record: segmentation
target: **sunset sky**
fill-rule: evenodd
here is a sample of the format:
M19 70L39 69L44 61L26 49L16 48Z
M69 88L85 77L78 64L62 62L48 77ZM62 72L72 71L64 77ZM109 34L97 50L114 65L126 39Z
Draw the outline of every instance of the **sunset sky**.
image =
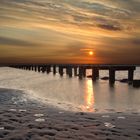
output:
M0 0L0 63L78 63L113 64L140 64L140 0ZM93 52L93 54L89 56L89 52Z

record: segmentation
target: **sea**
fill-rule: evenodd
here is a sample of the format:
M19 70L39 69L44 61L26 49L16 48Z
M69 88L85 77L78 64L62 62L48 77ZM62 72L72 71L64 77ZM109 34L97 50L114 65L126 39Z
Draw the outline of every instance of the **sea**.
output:
M92 79L86 77L81 80L77 77L69 78L64 72L64 76L62 78L57 72L55 76L51 71L49 74L45 73L41 73L33 71L19 69L7 67L0 67L0 88L8 89L8 92L13 89L20 93L20 91L24 91L24 93L39 100L41 102L45 104L50 104L56 107L71 111L95 112L97 113L106 112L140 112L140 88L136 88L126 83L122 83L118 81L122 79L128 78L128 71L120 71L116 72L116 81L114 86L110 86L108 80L101 80L101 78L109 75L108 71L104 70L101 70L99 80L93 82ZM140 79L140 67L137 67L134 75L134 79ZM91 75L91 70L87 70L87 75Z

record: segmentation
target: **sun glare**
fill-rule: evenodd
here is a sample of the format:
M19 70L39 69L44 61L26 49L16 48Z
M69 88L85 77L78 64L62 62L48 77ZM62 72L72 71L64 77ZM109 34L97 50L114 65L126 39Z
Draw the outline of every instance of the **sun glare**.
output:
M93 51L89 51L89 55L92 56L93 55Z

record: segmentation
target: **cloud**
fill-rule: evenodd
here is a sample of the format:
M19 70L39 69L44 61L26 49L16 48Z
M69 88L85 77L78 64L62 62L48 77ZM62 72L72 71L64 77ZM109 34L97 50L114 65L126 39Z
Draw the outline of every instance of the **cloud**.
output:
M38 46L37 45L37 44L30 42L22 40L10 38L4 37L0 37L0 45L4 45L15 46L30 47Z
M82 60L83 58L79 50L88 46L93 46L93 50L94 49L100 48L99 54L100 52L99 58L103 60L107 60L104 58L108 58L113 61L116 57L120 62L122 59L117 57L117 55L113 55L116 51L119 56L123 57L123 55L120 55L119 51L127 50L127 46L138 46L136 47L132 47L133 52L138 53L137 48L140 43L139 38L128 41L122 43L121 39L114 43L113 39L124 38L124 40L127 38L135 38L136 34L140 32L139 27L139 20L140 7L139 9L140 1L138 0L85 0L21 0L0 0L0 45L6 48L11 48L6 46L16 46L16 50L19 46L19 50L21 50L20 46L24 47L23 52L24 56L26 51L25 46L32 48L28 53L31 58L35 52L39 52L40 56L48 56L48 60L53 59L49 56L55 55L56 57L52 56L57 60L61 53L65 55L64 59L69 56L74 57L80 56ZM126 54L126 61L129 57ZM37 46L37 50L32 46ZM10 30L10 28L14 28L14 30ZM109 41L105 40L109 37ZM80 43L76 44L78 40ZM111 52L112 48L114 53ZM106 47L104 50L104 45ZM111 33L106 32L110 31Z
M135 38L137 39L133 39L132 42L134 45L139 45L140 47L140 38Z
M101 17L106 16L106 18L113 14L113 17L111 18L117 18L123 15L122 19L123 17L124 19L126 15L129 15L129 12L127 10L111 7L109 4L108 6L104 4L98 3L98 1L94 2L87 2L89 1L83 2L84 1L77 2L77 0L70 0L72 1L66 0L57 1L47 0L34 1L32 0L19 0L21 1L15 0L6 0L6 2L0 2L5 6L3 7L8 6L10 10L14 11L15 9L21 13L25 17L22 19L31 20L27 18L29 16L26 14L30 13L28 14L33 17L30 18L35 18L41 20L45 20L54 19L59 21L62 22L66 21L71 23L72 22L72 18L75 18L75 21L79 21L84 20L86 23L90 18L97 17ZM80 16L81 18L81 19L79 18ZM17 15L18 17L18 12ZM59 17L58 15L59 12ZM20 18L20 13L19 16ZM47 16L46 14L47 12ZM83 16L83 20L82 18Z
M110 24L111 25L107 24L101 24L97 25L98 27L106 30L115 31L121 31L123 29L119 26L112 25Z

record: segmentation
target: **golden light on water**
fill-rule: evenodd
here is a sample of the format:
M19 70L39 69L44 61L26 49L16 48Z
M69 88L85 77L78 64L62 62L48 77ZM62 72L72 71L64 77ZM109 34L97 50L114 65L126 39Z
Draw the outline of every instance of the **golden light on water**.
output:
M84 98L85 102L85 104L83 108L84 111L94 112L94 96L93 87L92 80L87 80L86 83L86 89Z

